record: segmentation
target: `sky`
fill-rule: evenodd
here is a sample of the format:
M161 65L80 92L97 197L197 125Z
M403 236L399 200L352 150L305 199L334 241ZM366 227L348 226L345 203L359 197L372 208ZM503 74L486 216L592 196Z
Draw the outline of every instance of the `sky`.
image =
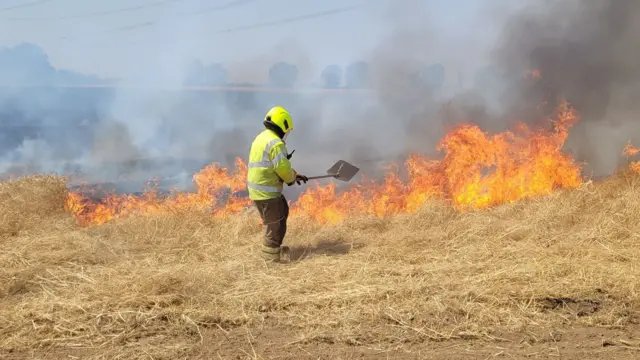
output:
M252 64L282 60L308 64L318 75L326 65L334 63L344 65L364 58L378 45L382 38L404 22L428 23L429 27L449 37L477 36L477 32L490 28L490 24L482 24L479 15L481 0L418 1L412 0L205 0L120 0L100 1L72 0L0 0L0 46L9 46L24 42L36 43L45 50L54 66L106 77L128 77L139 72L143 62L159 64L158 72L188 58L200 59L203 63L221 62L231 67L240 67L242 72ZM298 21L287 20L308 14L316 14L337 9L337 13ZM420 14L410 14L417 3L421 9ZM338 10L354 6L358 7L347 12ZM269 23L275 26L260 26Z
M360 130L362 124L371 124L372 114L382 121L391 113L407 124L428 123L414 141L428 150L434 147L424 141L425 133L433 143L441 138L436 117L425 111L423 96L412 77L426 65L441 62L445 68L444 98L452 98L474 89L476 71L488 65L495 65L516 72L529 65L531 51L550 40L577 41L585 53L597 55L569 57L559 47L547 56L572 70L542 69L555 75L545 76L583 97L583 104L594 104L595 110L610 110L609 101L592 101L602 98L620 102L619 108L634 108L636 89L627 84L612 90L614 79L608 79L608 72L636 74L633 52L637 20L624 22L605 10L611 7L614 15L634 11L635 0L591 2L586 0L179 0L0 0L0 48L28 42L42 47L54 68L119 79L111 103L100 110L100 121L126 127L133 145L149 154L163 151L166 140L159 135L168 116L179 135L171 143L178 155L208 157L209 143L218 141L205 135L216 133L218 125L258 119L274 100L259 97L254 112L233 113L231 104L223 104L212 110L211 102L203 99L184 105L180 95L169 98L163 89L183 86L190 61L197 59L206 65L221 61L230 74L230 82L264 83L267 79L270 67L278 61L294 63L299 71L296 86L303 87L317 80L325 67L331 64L343 66L362 60L369 62L373 90L362 103L314 102L306 100L286 105L299 110L301 123L312 118L318 123L330 122L341 129L343 119ZM36 99L28 96L18 99L24 113L46 124L58 121L44 104L84 109L87 105L75 98L62 98L53 93ZM503 84L499 81L484 83L480 96L492 112L510 111L518 100L518 91L509 94L516 100L502 99ZM610 165L619 157L620 142L612 141L603 164ZM601 86L594 87L600 79L590 71L591 58L602 62ZM389 128L368 126L369 135L387 139ZM474 109L479 97L461 96L459 102ZM50 150L45 145L42 151L32 151L30 157L38 160ZM108 136L105 129L99 137L120 140L119 130ZM51 138L58 142L65 134L52 130ZM398 147L405 146L403 134L395 134ZM602 137L603 129L590 130L594 138ZM37 76L39 69L23 69L27 74ZM606 115L611 118L627 118L628 114ZM350 144L361 140L349 138L343 133ZM138 92L136 85L143 85L145 92ZM394 126L400 132L415 132ZM27 142L21 149L33 149Z

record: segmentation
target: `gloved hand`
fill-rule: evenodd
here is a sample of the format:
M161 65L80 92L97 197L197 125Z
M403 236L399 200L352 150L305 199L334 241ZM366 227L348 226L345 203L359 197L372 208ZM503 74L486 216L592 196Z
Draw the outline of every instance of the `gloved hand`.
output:
M293 154L295 151L294 149L290 154L287 155L287 159L289 160L291 159Z
M303 175L297 174L296 176L296 180L295 180L298 185L301 185L301 182L307 183L308 179L307 177Z

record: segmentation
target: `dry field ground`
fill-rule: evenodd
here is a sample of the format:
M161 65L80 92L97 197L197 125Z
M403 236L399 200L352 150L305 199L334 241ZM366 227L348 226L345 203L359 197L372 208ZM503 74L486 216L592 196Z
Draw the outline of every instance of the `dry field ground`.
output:
M260 231L253 213L220 220L196 213L122 219L106 225L82 228L63 209L66 192L64 179L39 175L0 184L0 358L7 359L488 359L493 358L640 359L640 178L622 174L603 182L489 210L461 214L435 201L416 214L386 219L360 218L327 228L301 218L292 219L286 242L292 247L292 263L267 265L259 259Z

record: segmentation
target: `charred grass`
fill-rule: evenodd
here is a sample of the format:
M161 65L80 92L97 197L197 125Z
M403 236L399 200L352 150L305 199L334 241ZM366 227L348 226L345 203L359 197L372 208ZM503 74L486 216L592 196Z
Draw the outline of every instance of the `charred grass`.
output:
M489 210L459 213L439 202L428 203L418 214L381 219L361 217L336 226L322 226L300 218L292 218L286 242L293 248L291 264L267 265L259 257L260 229L252 212L221 220L197 212L149 217L134 217L95 227L80 228L64 210L65 180L49 176L28 177L0 184L0 354L7 356L45 348L58 354L83 354L95 358L182 358L198 352L204 346L221 347L240 333L244 344L252 332L288 328L288 337L279 339L281 346L315 343L390 348L403 344L457 340L507 341L502 334L533 333L539 329L581 327L625 328L639 322L640 246L640 178L621 173L603 182Z

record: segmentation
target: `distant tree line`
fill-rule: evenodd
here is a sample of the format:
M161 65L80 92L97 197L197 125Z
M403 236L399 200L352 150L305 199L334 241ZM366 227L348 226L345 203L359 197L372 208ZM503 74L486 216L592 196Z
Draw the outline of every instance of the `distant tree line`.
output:
M0 85L8 86L15 85L88 85L116 83L116 79L102 79L96 76L56 68L52 66L46 53L43 49L36 45L28 43L24 43L8 48L0 48ZM274 64L269 68L267 84L234 84L229 81L229 71L221 63L214 63L207 65L197 60L192 62L187 66L184 82L185 86L228 86L232 85L253 86L264 86L282 88L292 88L298 84L299 71L296 65L281 61ZM371 74L370 65L364 61L357 61L345 66L332 64L324 68L313 86L334 89L340 88L353 89L371 88ZM445 80L445 68L441 63L424 66L416 75L416 79L435 89L441 88Z
M56 68L52 66L46 53L43 49L36 45L28 43L23 43L12 47L0 48L0 86L25 85L88 85L117 83L118 79L107 79L96 76ZM299 71L297 66L283 61L273 64L270 68L268 74L268 82L264 84L235 84L231 82L228 70L221 63L204 64L200 61L192 61L187 68L184 81L185 86L241 86L291 88L298 84ZM340 88L351 89L371 88L372 84L370 64L364 61L357 61L344 66L333 64L326 66L318 75L317 82L312 85L321 88L336 89ZM440 63L426 64L414 75L414 79L436 90L440 89L444 85L446 74L444 66ZM503 76L494 65L478 70L475 76L475 87L479 89L495 88L503 80Z
M371 76L369 63L363 61L358 61L350 64L344 68L336 64L329 65L321 72L319 82L315 86L323 88L336 89L340 88L355 89L365 89L371 87ZM214 86L233 85L228 82L229 72L219 63L204 66L200 61L196 61L189 67L185 85L190 86ZM268 82L266 86L282 88L292 88L296 85L298 77L298 67L286 62L278 62L269 69ZM445 79L445 69L442 64L438 63L423 67L417 75L419 80L436 90L443 86ZM241 84L245 86L260 86L255 84Z
M73 71L60 69L55 68L50 62L48 56L43 49L36 45L28 43L22 43L13 47L7 48L0 48L0 85L6 86L21 85L43 85L47 86L60 84L69 85L77 85L105 83L107 79L102 79L97 76L89 75Z

